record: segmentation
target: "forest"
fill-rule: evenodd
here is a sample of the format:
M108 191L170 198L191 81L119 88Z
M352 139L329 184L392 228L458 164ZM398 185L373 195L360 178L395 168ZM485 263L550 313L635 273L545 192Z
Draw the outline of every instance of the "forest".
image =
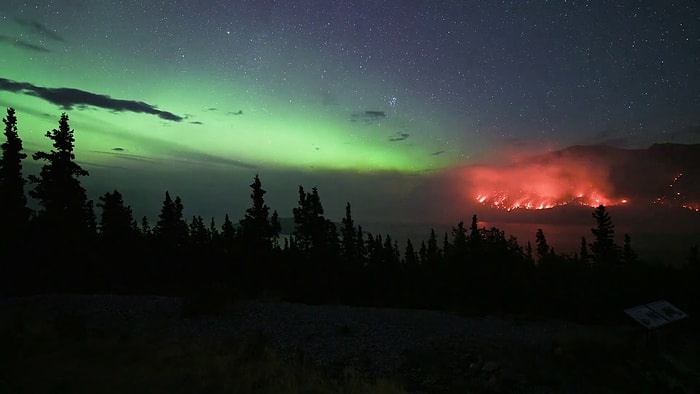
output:
M574 254L558 254L541 229L535 234L536 243L523 245L497 228L479 228L476 213L469 224L459 220L446 234L428 233L425 240L396 240L389 234L370 234L353 220L350 201L340 224L326 217L318 188L299 186L298 205L293 209L294 231L287 237L280 237L280 215L266 206L262 180L257 174L250 185L250 206L239 221L226 216L223 224L197 216L184 218L182 199L166 191L157 221L134 217L132 210L118 190L107 191L95 202L89 199L79 179L90 175L75 161L75 139L66 114L61 115L57 128L46 133L54 149L34 153L31 158L43 164L39 174L24 176L21 162L26 159L14 109L9 107L3 121L5 126L0 163L0 219L3 229L0 241L0 294L11 295L58 293L154 294L184 296L194 304L209 305L240 298L267 298L311 304L337 304L447 310L468 314L523 314L591 322L607 322L628 319L622 312L624 308L664 298L691 315L700 311L700 262L697 245L688 245L687 259L681 265L649 263L635 253L630 236L625 233L623 246L615 243L615 224L603 205L591 210L591 235L580 239L580 250ZM37 210L29 209L29 199L36 201Z

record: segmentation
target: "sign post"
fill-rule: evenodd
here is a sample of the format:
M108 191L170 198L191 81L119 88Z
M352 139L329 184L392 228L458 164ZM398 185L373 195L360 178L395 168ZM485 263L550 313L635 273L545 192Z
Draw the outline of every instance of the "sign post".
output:
M647 329L645 337L646 337L647 346L651 336L655 329L666 325L670 323L684 319L688 317L686 313L664 300L659 300L652 302L625 309L625 313Z

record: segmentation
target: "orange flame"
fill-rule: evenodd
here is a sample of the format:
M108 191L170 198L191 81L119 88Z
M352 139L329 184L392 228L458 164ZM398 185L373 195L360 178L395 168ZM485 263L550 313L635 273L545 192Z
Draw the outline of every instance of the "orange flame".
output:
M559 206L574 204L593 207L601 205L609 206L629 203L628 199L615 197L611 194L612 188L609 184L607 171L603 168L587 163L570 159L559 159L553 163L519 164L500 167L479 166L464 169L462 175L468 185L465 192L479 203L495 208L508 210L519 209L547 209Z

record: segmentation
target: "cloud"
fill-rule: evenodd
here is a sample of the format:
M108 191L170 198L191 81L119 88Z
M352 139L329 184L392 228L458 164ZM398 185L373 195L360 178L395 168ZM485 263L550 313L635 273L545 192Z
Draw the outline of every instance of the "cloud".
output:
M73 88L48 88L34 85L27 82L18 82L3 78L0 78L0 90L24 94L41 98L62 108L67 110L83 106L93 106L119 112L127 111L137 113L143 113L155 115L165 120L179 122L185 118L166 111L163 111L152 105L140 101L117 99L112 98L106 95L97 94Z
M396 142L405 140L409 138L410 134L401 132L397 132L395 135L387 139L391 142Z
M125 149L120 147L114 147L116 148L112 148L112 151L122 152L126 150Z
M32 44L28 42L21 40L16 40L13 45L20 48L29 50L37 52L50 52L52 51L43 46L39 45Z
M198 125L203 125L203 122L199 121L192 121L188 123Z
M4 35L0 35L0 42L7 43L16 47L37 52L52 52L47 48L40 45L36 45L23 40L13 38L9 36Z
M355 112L351 114L350 121L353 122L361 121L366 124L370 124L378 121L386 117L385 111L371 110L368 110L360 112Z
M29 20L16 18L15 22L24 27L28 31L40 34L52 40L60 42L67 42L64 38L53 30L49 28L41 23L35 20Z

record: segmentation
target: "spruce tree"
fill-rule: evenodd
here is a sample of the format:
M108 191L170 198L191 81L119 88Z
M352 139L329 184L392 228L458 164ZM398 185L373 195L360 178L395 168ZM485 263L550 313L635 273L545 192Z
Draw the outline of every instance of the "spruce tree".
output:
M545 236L542 229L537 229L536 236L536 250L538 258L538 263L542 264L542 263L546 261L551 252L551 250L548 244Z
M437 238L434 229L431 229L430 235L428 240L427 249L427 253L426 258L428 264L436 264L440 262L441 258L441 252L438 246L437 242Z
M200 252L210 244L211 240L211 234L209 230L205 224L204 219L200 216L193 216L191 221L189 224L189 237L191 244L195 250Z
M404 260L407 266L412 267L416 267L419 263L419 257L415 250L414 249L413 245L410 239L408 239L407 242L405 251L404 256Z
M152 230L149 222L147 216L143 216L141 220L141 234L143 238L147 240L151 238L152 234Z
M311 192L305 192L302 186L299 186L299 203L298 207L293 208L295 227L294 234L298 249L308 257L316 261L337 257L338 243L338 236L336 227L332 222L324 217L324 210L316 187L313 188Z
M468 241L467 230L464 225L464 221L460 221L457 226L452 228L452 245L454 252L453 254L459 259L465 257L468 247Z
M585 237L584 235L581 239L580 249L579 253L580 259L583 263L587 263L589 261L590 257L589 253L588 252L588 247L587 242Z
M158 221L153 230L154 237L161 247L171 251L175 251L175 249L184 247L187 243L189 232L188 224L183 220L183 207L181 199L178 195L174 201L173 201L168 191L166 191Z
M468 243L471 254L477 258L481 258L482 252L482 237L481 233L478 228L478 221L477 216L478 215L474 214L471 222L470 229L470 233L468 239Z
M357 259L360 266L364 266L367 256L367 250L365 244L363 231L362 226L358 226L356 240L356 247L355 247Z
M637 255L631 246L631 239L629 234L624 234L624 241L622 253L622 260L624 264L629 265L634 264L637 260Z
M267 192L263 188L257 173L251 186L252 192L250 195L253 205L246 210L245 216L240 222L240 236L242 240L242 244L252 253L263 253L268 252L272 249L273 243L277 239L280 230L278 224L273 225L270 220L270 209L265 203L264 196Z
M526 248L526 253L525 257L528 263L530 264L534 264L533 251L532 245L530 241L528 240Z
M79 178L90 174L75 162L74 145L74 130L70 128L68 115L63 113L59 121L59 128L47 132L45 136L53 141L53 150L46 152L40 151L33 154L33 159L48 162L42 166L39 176L31 175L28 180L36 187L28 193L39 202L41 209L38 214L39 227L53 232L60 242L71 240L71 244L77 241L83 241L95 232L95 218L92 201L88 200L86 192L80 182Z
M7 108L7 117L2 119L5 125L4 134L7 140L1 145L2 151L2 157L0 157L0 221L5 234L4 240L11 242L22 237L27 228L29 221L30 211L27 207L27 202L24 191L25 180L22 175L22 160L28 156L22 152L23 146L17 131L17 120L14 108Z
M593 258L598 264L610 265L616 263L619 258L619 248L614 241L615 228L609 215L602 204L593 211L592 215L596 222L596 227L592 228L591 231L594 237L593 243L590 245Z
M428 262L428 257L427 259L428 253L427 248L425 242L426 241L422 241L419 250L419 263L423 266L425 266Z
M111 243L133 239L137 235L134 229L133 221L134 221L131 207L125 205L121 194L115 189L112 193L108 192L99 198L98 207L102 209L99 225L100 234L102 239Z
M351 213L351 206L349 202L346 203L345 216L342 220L341 237L342 235L342 253L343 257L346 262L351 262L356 259L357 251L356 245L357 241L356 229L355 228Z

